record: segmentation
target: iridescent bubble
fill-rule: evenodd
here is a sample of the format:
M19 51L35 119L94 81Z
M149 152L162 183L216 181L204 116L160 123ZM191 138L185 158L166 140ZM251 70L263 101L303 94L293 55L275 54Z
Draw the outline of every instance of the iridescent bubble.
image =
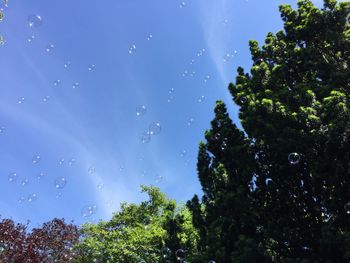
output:
M161 126L159 122L154 122L150 124L149 127L149 131L150 135L156 135L160 133L161 131Z
M185 250L181 249L179 249L175 252L176 258L177 260L181 260L181 261L185 259L186 254Z
M30 203L37 200L37 194L36 193L32 193L28 195L27 200L29 203Z
M54 49L54 45L52 44L48 44L45 49L47 51L45 52L50 52Z
M198 102L200 103L204 102L205 98L205 96L203 95L198 98Z
M171 259L172 251L171 252L170 248L166 247L163 247L161 250L161 254L163 259Z
M186 5L186 3L185 2L181 2L179 6L180 8L184 8Z
M27 185L29 182L30 181L26 178L24 178L23 180L22 178L21 185L23 186Z
M28 16L27 20L29 27L36 27L41 26L43 22L41 16L39 15L35 15L33 14Z
M88 206L84 206L81 211L82 216L85 217L89 217L96 213L97 209L97 206L95 205L86 205Z
M288 160L290 164L294 165L299 163L300 159L300 154L299 154L295 152L291 153L288 156Z
M151 137L150 132L144 132L141 137L141 142L145 144L145 143L149 143L151 141Z
M128 53L131 54L135 53L136 51L136 46L137 45L133 44L129 47Z
M25 100L25 98L24 97L20 97L20 99L19 97L17 101L18 103L19 104L23 104Z
M142 116L146 114L147 110L146 106L144 105L140 105L136 107L136 115L138 116Z
M15 182L17 180L18 176L16 172L13 172L9 174L8 177L8 181L11 182Z
M40 162L41 158L41 156L39 155L35 155L34 157L33 155L32 162L34 164L36 164Z
M57 86L61 84L61 80L59 79L58 79L54 81L53 84L55 86Z
M344 207L345 210L347 214L350 214L350 202L349 202L345 204Z
M77 82L75 82L72 86L73 89L75 89L79 87L79 83Z
M54 185L56 189L63 189L66 185L67 182L65 177L58 177L60 178L56 178L54 182Z
M29 38L28 36L27 42L31 43L35 38L34 34L33 36L32 34Z
M90 64L88 67L88 71L93 71L95 68L95 64Z

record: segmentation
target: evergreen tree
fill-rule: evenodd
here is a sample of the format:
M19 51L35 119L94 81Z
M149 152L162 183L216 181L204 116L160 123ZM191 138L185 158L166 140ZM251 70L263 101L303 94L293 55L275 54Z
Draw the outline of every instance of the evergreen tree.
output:
M222 102L217 103L211 129L205 133L206 143L200 143L198 158L198 173L204 194L201 204L196 196L187 204L193 214L193 221L202 237L199 248L207 258L211 258L219 262L350 262L350 151L350 25L349 21L350 3L325 0L323 9L317 9L310 0L299 0L297 11L289 5L280 5L280 11L285 28L275 34L269 32L261 49L256 41L249 41L253 64L249 74L239 67L235 84L230 84L229 89L236 104L240 106L239 116L245 133L239 131L229 118Z

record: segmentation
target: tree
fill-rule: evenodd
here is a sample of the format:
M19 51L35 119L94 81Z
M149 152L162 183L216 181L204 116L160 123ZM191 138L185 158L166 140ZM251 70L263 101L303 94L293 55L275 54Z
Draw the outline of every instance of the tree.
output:
M0 223L0 262L11 262L15 263L32 262L72 262L76 255L76 253L73 248L76 243L78 242L79 234L78 228L72 224L66 224L63 219L54 219L48 223L44 223L41 228L34 228L31 232L27 233L27 225L18 223L16 224L10 219L3 219Z
M253 64L250 73L245 73L243 68L239 67L236 83L228 85L234 101L240 108L239 115L244 131L240 131L231 121L222 102L217 103L211 129L205 133L206 143L200 143L198 158L198 174L204 194L200 203L197 196L187 203L193 214L193 222L201 235L200 251L220 262L261 262L265 261L280 262L350 262L350 233L350 137L350 26L349 22L350 2L338 3L334 0L325 0L323 9L316 8L310 0L299 0L297 11L289 5L280 5L280 12L285 28L275 34L269 32L261 49L256 41L249 41Z
M132 204L122 203L120 211L114 214L110 221L102 221L97 224L85 224L82 228L82 241L77 247L81 254L81 256L78 262L175 262L175 251L181 248L188 251L187 255L189 259L195 254L198 235L192 224L192 216L188 209L184 206L177 207L174 200L169 200L158 188L142 186L142 191L148 194L150 199L139 204Z

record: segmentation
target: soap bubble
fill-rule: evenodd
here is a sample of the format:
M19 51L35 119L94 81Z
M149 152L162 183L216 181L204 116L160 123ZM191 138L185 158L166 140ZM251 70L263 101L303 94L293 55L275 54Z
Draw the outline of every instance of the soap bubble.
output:
M150 124L149 127L149 131L150 135L156 135L160 133L161 131L161 126L159 122L154 122Z
M161 254L163 259L170 259L171 257L172 252L171 251L168 247L163 247L161 250Z
M40 162L41 158L41 156L39 155L35 155L34 157L33 155L32 162L34 164L36 164Z
M84 206L81 211L82 216L85 217L89 217L96 213L97 209L97 206L95 205L86 205L88 206Z
M141 142L145 144L145 143L149 143L151 141L151 137L150 132L144 132L141 137Z
M8 177L8 181L11 182L15 182L17 180L18 176L16 172L13 172L9 174Z
M178 249L175 253L177 260L184 260L185 258L185 254L186 254L185 250L181 249Z
M56 178L54 182L55 188L57 189L61 189L65 187L67 182L65 177L58 177L60 178Z
M30 203L37 200L37 194L36 193L32 193L28 195L27 200L29 203Z
M29 27L36 27L41 26L43 22L41 16L39 15L35 15L33 14L28 16L27 20Z
M138 116L142 116L146 114L147 110L146 106L144 105L140 105L136 107L136 115Z
M349 202L345 204L344 207L345 210L347 214L350 214L350 202Z
M298 153L294 152L292 154L291 152L288 156L288 160L290 164L294 165L299 163L300 159L300 155Z

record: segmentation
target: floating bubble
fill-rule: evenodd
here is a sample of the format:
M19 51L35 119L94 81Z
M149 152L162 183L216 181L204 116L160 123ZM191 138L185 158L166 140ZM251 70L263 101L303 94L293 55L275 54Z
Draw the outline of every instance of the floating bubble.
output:
M181 151L180 155L181 157L185 157L187 155L187 151L185 149Z
M142 134L141 138L141 142L145 144L145 143L149 143L151 141L151 137L150 132L146 132Z
M69 61L67 61L63 66L64 68L68 68L70 66L71 62Z
M205 76L204 81L206 84L207 82L210 78L210 76L208 74L207 76Z
M40 172L37 176L37 178L36 176L37 180L41 180L44 176L45 177L46 174L44 172Z
M4 126L0 126L0 133L3 133L4 132L6 128Z
M146 106L144 105L140 105L136 107L136 115L138 116L142 116L146 114L147 110Z
M179 6L180 8L184 8L186 5L186 3L185 2L181 2Z
M0 46L4 45L5 44L5 40L3 36L4 35L0 35Z
M39 155L35 155L34 157L33 155L32 162L34 164L36 164L40 162L41 158L41 156Z
M154 122L150 124L149 127L149 134L152 135L156 135L160 133L161 131L161 126L159 122Z
M221 138L221 134L218 132L216 133L215 133L213 137L215 140L219 140Z
M155 180L156 183L160 183L163 179L163 176L159 175L156 175Z
M350 202L349 202L345 204L344 207L345 210L347 214L350 214Z
M221 145L221 148L223 151L227 149L227 144L226 140L224 140Z
M196 62L195 61L193 58L190 63L190 65L192 65Z
M290 164L294 165L299 163L300 159L300 155L298 153L294 152L292 154L291 152L288 156L288 160Z
M182 74L183 78L184 77L188 75L188 71L186 69Z
M17 180L18 176L16 172L13 172L9 174L8 177L8 181L11 182L15 182Z
M25 100L25 98L24 97L20 97L20 99L19 97L17 101L18 103L19 104L23 104Z
M229 20L228 19L224 19L223 22L223 24L227 25L229 22Z
M142 171L141 173L141 177L145 177L145 176L147 172L146 171Z
M79 83L77 82L75 82L72 86L73 89L75 89L79 87Z
M3 10L3 9L8 7L8 0L2 0L0 3L0 9Z
M204 55L204 54L206 50L203 48L204 49L200 49L197 53L197 57L199 57L203 55Z
M37 194L36 193L32 193L28 195L27 200L29 203L30 203L37 200Z
M247 101L247 97L243 96L240 98L240 102L243 104L245 104Z
M104 183L102 182L100 182L99 184L98 182L97 189L101 191L104 187Z
M204 102L205 98L205 96L203 95L198 98L198 102L200 103Z
M152 33L151 35L150 33L147 38L148 41L150 41L153 37Z
M75 158L71 158L68 162L68 165L71 166L75 164L76 162Z
M171 259L172 253L173 252L169 249L171 248L165 247L164 246L161 250L161 254L163 259Z
M66 159L62 158L59 160L59 164L62 165L64 164L65 160Z
M173 89L175 88L172 88L168 90L168 92L170 95L173 94L175 90Z
M62 197L62 193L60 192L56 194L55 197L56 199L60 199Z
M82 216L85 217L89 217L96 213L97 209L97 206L95 205L86 205L88 206L84 206L81 211Z
M96 170L95 167L91 166L88 168L88 173L91 175L95 174Z
M57 86L61 84L61 80L59 79L58 79L54 81L53 84L55 86Z
M136 51L136 46L137 45L133 44L129 47L128 53L131 54L135 53Z
M18 199L18 203L22 204L23 203L27 200L26 199L25 197L21 197ZM1 252L1 251L0 250L0 252Z
M56 178L54 182L54 185L56 189L63 189L66 185L67 182L65 177L58 177L60 178Z
M45 102L47 102L50 98L50 96L46 95L48 96L43 97L42 101Z
M195 71L191 71L193 72L189 73L190 77L193 77L194 76L196 72Z
M175 253L177 260L180 260L181 261L185 259L186 254L185 250L181 249L178 249Z
M174 97L173 96L169 96L167 99L167 102L170 103L173 101L174 101Z
M30 181L26 178L24 178L23 180L22 178L21 185L23 186L27 185L29 182Z
M266 178L265 182L266 186L270 186L272 183L273 182L271 178Z
M33 14L28 16L27 20L29 27L36 27L41 26L43 22L41 16L39 15L35 15Z
M50 52L54 49L54 45L52 44L48 44L50 45L47 45L45 49L47 51L45 52Z
M192 125L194 122L194 118L192 117L188 119L187 122L187 126L192 126Z
M88 71L93 71L95 68L95 64L90 64L88 67Z
M29 38L28 36L27 42L31 43L35 38L34 34L33 36L32 34Z

